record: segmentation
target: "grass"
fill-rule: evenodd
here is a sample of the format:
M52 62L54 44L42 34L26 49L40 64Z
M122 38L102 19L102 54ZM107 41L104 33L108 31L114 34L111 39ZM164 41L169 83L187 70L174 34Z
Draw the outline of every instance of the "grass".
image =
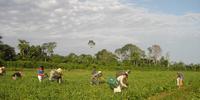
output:
M13 71L8 71L6 76L0 76L0 100L141 100L148 99L155 100L153 99L176 100L196 100L200 99L200 72L183 72L185 76L185 85L183 89L177 89L176 84L176 71L133 71L129 76L129 85L128 89L123 90L122 93L118 93L114 94L113 92L106 83L98 86L91 86L89 82L90 80L91 71L87 70L78 70L64 71L64 81L62 84L58 84L55 82L50 82L46 79L41 83L38 82L36 70L31 69L25 69L24 72L24 77L21 79L15 81L11 79L11 74L12 76ZM106 79L110 76L114 76L116 71L103 71L104 78ZM45 70L47 73L51 70Z

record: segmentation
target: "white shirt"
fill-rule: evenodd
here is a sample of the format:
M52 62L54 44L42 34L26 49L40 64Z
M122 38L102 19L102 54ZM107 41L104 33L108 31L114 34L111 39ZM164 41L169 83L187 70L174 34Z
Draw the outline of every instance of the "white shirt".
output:
M127 87L127 85L123 83L123 79L127 78L126 77L125 75L121 75L117 77L117 80L121 83L119 84L123 87Z

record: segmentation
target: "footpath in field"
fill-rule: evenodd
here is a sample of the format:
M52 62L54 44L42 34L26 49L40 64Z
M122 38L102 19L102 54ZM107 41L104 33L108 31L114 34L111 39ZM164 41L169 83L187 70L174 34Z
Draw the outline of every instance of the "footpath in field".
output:
M167 96L169 96L174 93L176 92L174 91L172 92L162 92L156 95L149 97L148 100L161 100Z

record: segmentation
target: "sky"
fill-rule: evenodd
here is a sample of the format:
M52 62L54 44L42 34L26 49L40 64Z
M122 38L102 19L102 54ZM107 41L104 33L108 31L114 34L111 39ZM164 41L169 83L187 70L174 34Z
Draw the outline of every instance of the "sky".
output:
M115 49L120 48L126 44L131 43L136 45L147 52L147 48L155 44L161 45L163 55L165 55L168 51L171 61L182 61L186 63L200 63L200 0L0 0L0 35L3 36L3 42L9 44L17 49L18 39L24 39L35 45L41 44L47 42L53 41L57 42L57 46L55 50L56 54L66 55L72 52L79 54L94 54L102 49L106 49L113 52ZM90 48L87 44L89 40L94 40L96 44L94 48Z

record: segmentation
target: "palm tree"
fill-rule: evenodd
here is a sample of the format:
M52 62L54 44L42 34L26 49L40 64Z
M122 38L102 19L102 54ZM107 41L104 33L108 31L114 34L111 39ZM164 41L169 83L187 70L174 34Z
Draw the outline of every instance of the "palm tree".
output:
M20 51L20 57L21 55L22 59L25 59L27 57L29 48L30 46L29 47L29 42L28 42L25 40L19 40L20 44L19 42L18 47Z

